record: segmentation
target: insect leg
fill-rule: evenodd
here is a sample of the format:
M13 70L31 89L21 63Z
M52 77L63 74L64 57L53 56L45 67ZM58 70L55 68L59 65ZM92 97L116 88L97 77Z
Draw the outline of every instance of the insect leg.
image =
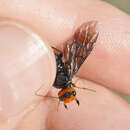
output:
M78 99L75 99L75 100L79 107L80 104Z
M67 106L64 102L64 106L67 110L69 108Z
M57 108L57 112L58 112L60 103L60 100L59 100Z
M43 95L38 94L39 90L44 86L42 84L40 88L39 86L39 89L36 90L35 93L36 96L40 96L43 97Z
M60 99L58 97L50 96L45 96L41 94L38 93L41 88L44 86L42 84L41 87L35 91L35 95L37 96L50 98L55 98Z
M52 49L58 52L61 58L63 56L63 52L58 49L54 47L52 47Z

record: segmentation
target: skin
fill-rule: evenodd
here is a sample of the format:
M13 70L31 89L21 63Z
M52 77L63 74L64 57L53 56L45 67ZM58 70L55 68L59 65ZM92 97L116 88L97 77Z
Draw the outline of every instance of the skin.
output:
M50 1L46 0L42 1L30 0L26 1L26 0L19 1L15 0L1 0L0 5L0 11L1 21L15 21L20 23L34 31L45 41L45 45L48 51L38 63L32 67L36 69L31 69L32 66L28 67L29 72L30 75L26 77L27 72L23 70L20 77L16 76L11 78L16 84L13 90L10 90L11 82L11 80L6 81L0 82L0 88L5 96L9 90L13 93L15 91L22 95L16 104L11 102L9 97L5 101L11 103L6 105L13 106L13 111L9 110L9 107L6 110L0 111L0 128L3 130L29 130L27 129L36 130L74 130L123 130L121 129L130 130L130 107L128 103L119 97L112 93L110 89L126 94L130 94L130 59L129 61L130 53L130 17L126 14L106 3L98 0L76 0L72 0L68 2L61 0L60 1L56 0ZM56 67L55 66L55 58L53 54L53 50L48 46L54 46L58 48L62 48L62 43L70 37L78 26L84 22L90 20L97 20L99 24L100 32L96 45L93 51L78 73L80 78L77 82L77 86L91 88L97 91L95 93L81 90L77 90L78 94L77 97L80 101L80 107L74 101L68 105L68 111L65 110L62 103L60 104L58 113L56 110L58 101L55 99L42 98L35 95L35 90L37 90L41 84L41 80L47 82L42 89L42 95L47 95L48 92L53 95L57 95L57 90L51 88L55 78ZM21 50L20 54L24 54L25 49L24 43L18 43L14 45L15 58L12 54L12 59L19 59L19 55L16 54ZM9 54L9 50L5 47L4 52L1 44L0 51L1 54ZM7 92L3 86L6 83L8 83ZM1 62L3 66L11 61ZM41 76L35 73L41 71ZM47 62L48 66L43 63L43 60ZM44 70L48 70L46 74ZM25 63L29 61L26 59ZM2 100L2 94L0 94L1 98ZM26 104L23 102L27 100ZM0 79L2 81L2 75ZM38 77L34 76L38 75Z

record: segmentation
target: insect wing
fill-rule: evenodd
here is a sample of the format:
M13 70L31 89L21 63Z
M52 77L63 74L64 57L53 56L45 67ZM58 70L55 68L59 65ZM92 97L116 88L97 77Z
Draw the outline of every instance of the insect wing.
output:
M67 71L68 75L71 78L76 74L80 67L91 52L97 39L99 32L98 33L97 22L95 21L91 21L81 25L76 31L73 37L74 38L69 39L66 43L67 44L64 44L63 52L65 67Z

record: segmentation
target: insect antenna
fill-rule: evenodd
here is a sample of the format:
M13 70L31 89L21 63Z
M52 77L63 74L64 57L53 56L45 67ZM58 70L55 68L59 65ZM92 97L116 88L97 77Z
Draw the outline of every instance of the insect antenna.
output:
M92 89L86 88L81 88L76 86L76 88L81 89L87 90L90 91L95 92L97 91Z
M86 90L93 92L96 92L96 90L88 88L86 88L82 87L84 88L78 87L76 85L72 83L72 85L76 88Z

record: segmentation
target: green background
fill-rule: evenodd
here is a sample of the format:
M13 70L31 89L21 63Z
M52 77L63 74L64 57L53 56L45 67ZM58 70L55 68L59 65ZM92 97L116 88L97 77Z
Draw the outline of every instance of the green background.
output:
M130 14L130 0L102 0L105 1L120 9L125 12L129 14Z
M130 0L103 0L105 1L120 9L128 14L130 14ZM130 104L130 96L117 93L119 95L129 102Z

